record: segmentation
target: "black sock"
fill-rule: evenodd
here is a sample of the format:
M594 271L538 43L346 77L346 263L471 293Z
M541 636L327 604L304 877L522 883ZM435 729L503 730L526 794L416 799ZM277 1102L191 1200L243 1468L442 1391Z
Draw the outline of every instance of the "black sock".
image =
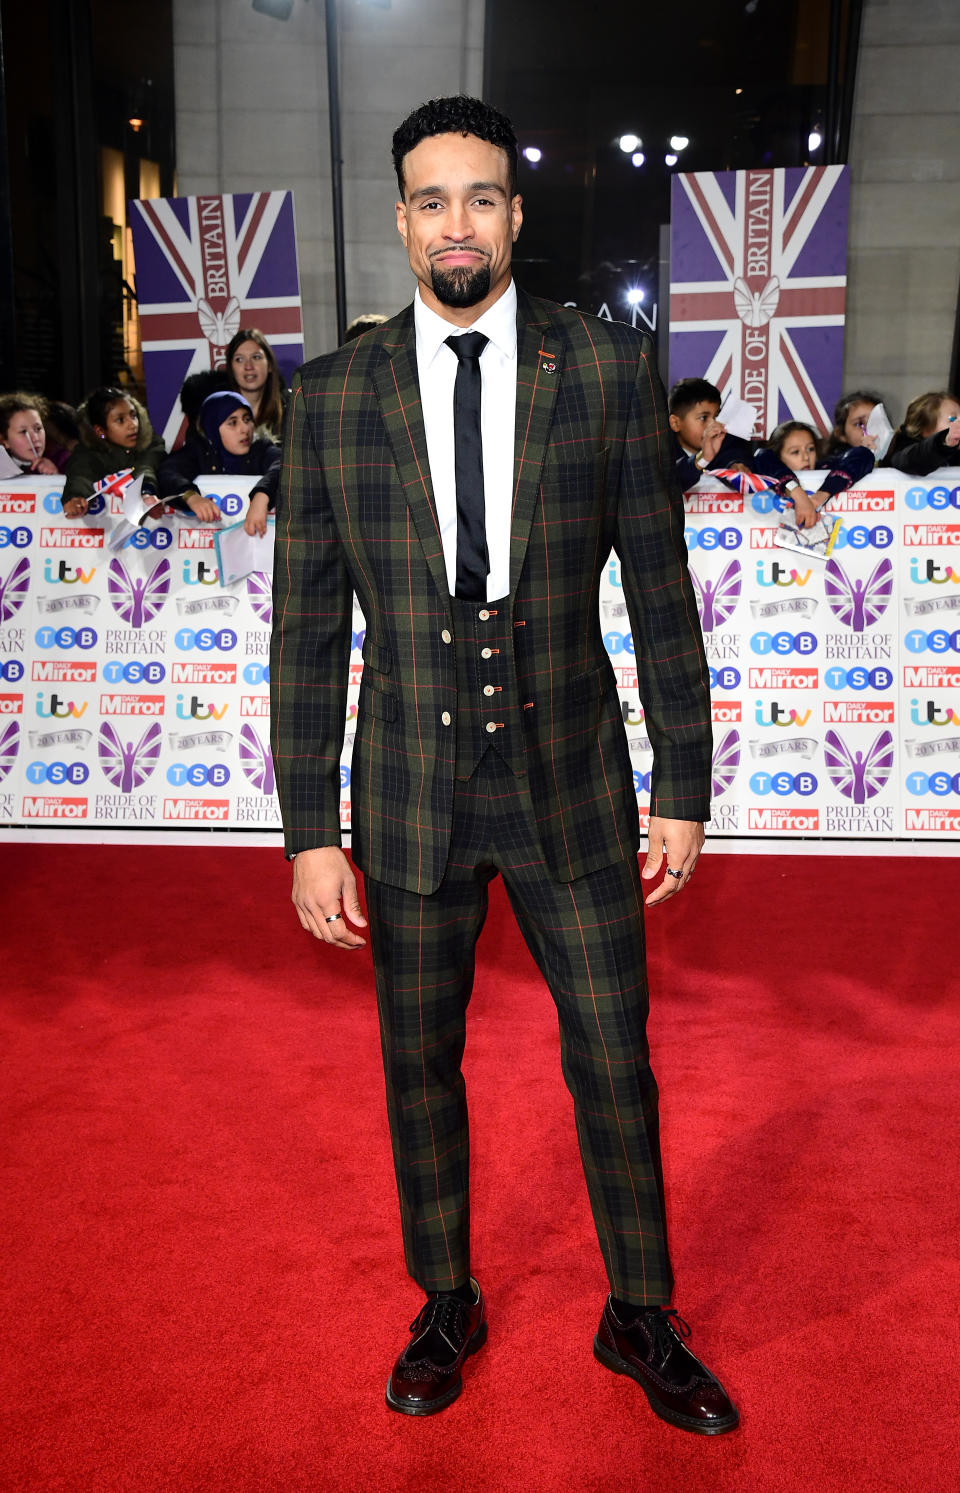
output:
M438 1295L451 1295L468 1305L474 1305L477 1299L472 1284L468 1282L466 1285L449 1291L427 1293L428 1300Z
M630 1320L645 1312L666 1309L649 1304L635 1304L611 1295L611 1305L616 1316L622 1323Z

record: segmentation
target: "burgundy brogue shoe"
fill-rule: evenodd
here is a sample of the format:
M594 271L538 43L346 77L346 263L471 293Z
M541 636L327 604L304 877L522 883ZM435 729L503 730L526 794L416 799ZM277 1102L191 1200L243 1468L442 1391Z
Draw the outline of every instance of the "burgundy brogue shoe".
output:
M674 1309L644 1309L626 1321L619 1321L608 1298L594 1344L594 1353L599 1362L616 1373L631 1377L641 1386L655 1414L676 1427L704 1435L720 1434L734 1429L739 1424L739 1415L719 1381L687 1348L683 1339L690 1337L690 1328Z
M410 1327L413 1337L397 1360L387 1385L386 1402L391 1409L410 1415L428 1415L443 1410L459 1396L462 1388L461 1369L465 1359L482 1347L487 1337L484 1302L478 1284L470 1279L476 1298L474 1304L467 1304L454 1295L440 1294L430 1297Z

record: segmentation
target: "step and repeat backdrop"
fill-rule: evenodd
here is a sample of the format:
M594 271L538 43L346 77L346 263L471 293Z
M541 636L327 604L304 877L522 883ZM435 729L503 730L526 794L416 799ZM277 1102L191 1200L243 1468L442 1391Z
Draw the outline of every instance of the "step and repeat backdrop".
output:
M714 837L773 839L960 839L960 489L950 472L920 482L882 471L833 502L844 523L827 561L775 547L778 512L771 494L742 496L704 481L685 498L688 548L712 675ZM62 518L59 478L0 487L0 823L9 827L277 831L280 824L269 745L269 639L272 613L269 563L227 586L220 584L213 526L171 516L113 548L122 518L116 497L80 522ZM641 814L648 809L652 756L637 688L634 648L616 557L611 555L600 596L604 639L617 675ZM342 827L350 827L350 762L365 623L356 611L342 778ZM208 479L202 482L229 524L243 518L251 479Z

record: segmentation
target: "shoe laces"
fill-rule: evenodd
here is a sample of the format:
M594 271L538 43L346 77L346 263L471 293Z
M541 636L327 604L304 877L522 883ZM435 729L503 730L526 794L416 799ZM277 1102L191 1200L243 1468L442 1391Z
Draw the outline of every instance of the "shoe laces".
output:
M431 1328L435 1328L449 1341L452 1334L456 1330L458 1313L464 1309L465 1304L452 1295L438 1295L428 1299L410 1326L410 1334L423 1335Z
M678 1339L685 1340L691 1336L691 1329L688 1323L681 1317L676 1309L670 1308L645 1310L641 1315L645 1326L652 1332L654 1352L665 1362L670 1352L676 1345Z

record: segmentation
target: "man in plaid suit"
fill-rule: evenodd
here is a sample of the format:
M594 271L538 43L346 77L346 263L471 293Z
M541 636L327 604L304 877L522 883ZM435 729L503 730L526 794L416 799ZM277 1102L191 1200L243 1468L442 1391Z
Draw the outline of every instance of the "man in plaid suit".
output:
M362 946L365 925L351 868L339 847L339 780L355 590L367 624L351 777L353 858L364 872L406 1263L427 1298L387 1384L387 1405L412 1416L440 1411L460 1394L462 1363L486 1341L485 1302L470 1272L467 1113L460 1066L475 955L492 876L501 873L521 929L558 1006L564 1076L572 1095L588 1191L611 1288L593 1350L602 1364L639 1382L655 1411L676 1426L708 1435L732 1429L739 1418L720 1384L684 1344L690 1331L669 1304L673 1284L666 1244L655 1081L649 1066L637 802L615 680L601 637L597 587L612 548L618 552L647 727L655 751L645 878L665 877L646 899L653 906L685 888L697 860L709 811L711 719L707 671L683 537L684 519L661 389L647 336L525 295L513 285L509 260L521 223L516 141L508 120L480 101L455 97L421 106L394 134L398 227L418 283L414 304L380 328L301 368L288 412L277 533L272 657L273 743L288 855L294 858L294 900L303 928L342 950Z

